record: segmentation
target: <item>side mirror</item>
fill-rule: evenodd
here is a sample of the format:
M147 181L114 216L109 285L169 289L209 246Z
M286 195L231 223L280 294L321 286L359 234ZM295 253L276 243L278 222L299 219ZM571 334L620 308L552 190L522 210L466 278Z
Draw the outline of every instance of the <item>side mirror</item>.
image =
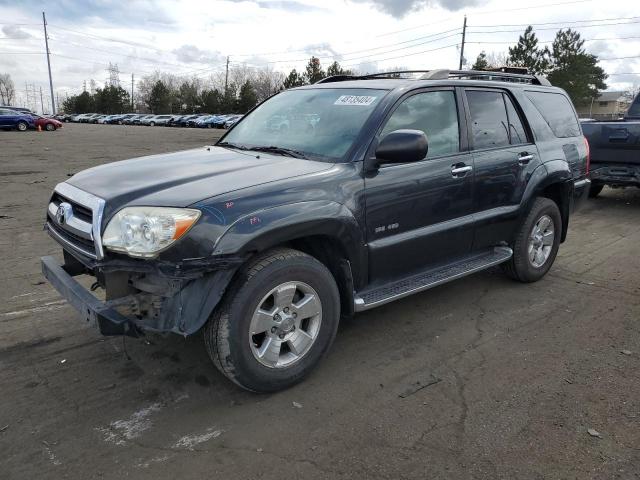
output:
M427 138L424 132L420 130L403 129L393 131L388 134L381 140L376 149L375 153L378 163L405 163L418 161L424 159L428 152L428 143Z

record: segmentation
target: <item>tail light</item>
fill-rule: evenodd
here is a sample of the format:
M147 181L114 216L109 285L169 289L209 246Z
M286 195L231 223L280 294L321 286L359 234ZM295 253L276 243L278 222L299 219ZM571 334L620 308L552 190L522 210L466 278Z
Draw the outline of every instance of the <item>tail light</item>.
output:
M588 140L585 136L584 139L586 150L586 174L588 175L590 172L590 148Z

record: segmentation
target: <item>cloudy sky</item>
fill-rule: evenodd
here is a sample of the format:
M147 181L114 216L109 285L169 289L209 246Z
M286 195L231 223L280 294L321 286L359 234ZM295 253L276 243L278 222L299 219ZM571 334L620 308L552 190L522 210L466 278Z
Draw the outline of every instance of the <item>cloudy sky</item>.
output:
M21 103L26 99L25 85L33 85L38 93L41 86L46 96L48 84L41 11L47 12L54 90L60 97L82 91L84 81L94 79L99 86L105 83L109 63L118 64L122 84L130 84L132 72L138 78L158 70L205 79L224 69L227 55L233 65L243 65L253 68L268 67L286 72L293 68L302 69L311 54L318 55L325 66L336 59L344 66L362 71L373 71L395 67L414 69L457 68L463 18L466 14L468 24L465 57L472 63L479 51L500 54L513 44L527 24L533 24L541 41L550 43L558 28L574 27L582 33L587 50L603 58L601 64L611 76L607 82L610 89L627 89L640 86L640 2L633 0L439 0L228 0L221 1L161 0L60 0L43 2L38 0L0 0L0 72L12 75Z

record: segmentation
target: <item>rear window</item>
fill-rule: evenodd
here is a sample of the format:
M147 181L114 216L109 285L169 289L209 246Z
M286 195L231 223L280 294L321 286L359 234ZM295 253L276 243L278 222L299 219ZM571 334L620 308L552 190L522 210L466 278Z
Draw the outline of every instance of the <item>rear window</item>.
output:
M548 92L540 92L528 91L525 93L540 113L556 137L561 138L576 137L581 135L580 128L572 106L568 99L563 94Z

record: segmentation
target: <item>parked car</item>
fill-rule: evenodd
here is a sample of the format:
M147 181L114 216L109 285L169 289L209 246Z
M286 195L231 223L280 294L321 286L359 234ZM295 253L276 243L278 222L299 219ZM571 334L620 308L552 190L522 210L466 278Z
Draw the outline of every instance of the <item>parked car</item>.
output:
M140 125L144 124L142 122L145 120L154 116L153 114L143 114L136 117L134 117L132 121L132 124L135 125Z
M178 122L186 115L172 115L166 124L168 126L177 126Z
M582 120L582 128L590 146L591 162L590 177L592 181L590 196L595 197L601 192L605 185L609 185L613 187L626 187L631 186L640 187L640 94L638 94L621 120L606 121Z
M0 108L7 108L13 111L15 111L21 113L31 114L32 113L30 109L29 108L13 106L4 105L0 105Z
M39 127L43 130L50 131L54 131L58 129L63 127L63 123L58 120L53 118L47 117L32 113L31 116L34 118L35 128Z
M186 115L181 117L180 119L175 122L175 126L184 127L186 127L188 122L202 115L200 114L189 114L191 115Z
M166 126L170 119L171 119L172 115L156 115L156 116L150 119L149 124L151 126Z
M200 115L196 117L189 120L186 125L188 127L201 127L208 119L212 117L212 115L207 114L205 115Z
M588 196L588 149L569 96L542 77L491 72L437 70L425 73L420 79L392 78L387 73L360 77L330 77L315 84L283 91L263 102L213 146L98 166L77 174L56 186L48 205L46 229L64 250L64 268L52 256L41 259L44 275L88 323L95 324L103 334L136 335L143 330L191 335L202 330L208 354L223 374L242 387L258 392L277 391L301 381L329 351L340 319L497 265L518 282L539 281L549 271L566 236L571 211ZM311 131L307 122L293 122L283 135L267 128L269 117L316 114L318 121ZM81 274L92 275L108 301L99 300L72 277ZM394 317L403 317L400 305Z
M230 128L234 125L240 120L242 119L243 115L233 115L225 121L224 126L225 130Z
M11 129L16 129L19 131L25 131L31 128L35 128L35 121L32 114L14 110L4 107L0 107L0 129L8 130Z

